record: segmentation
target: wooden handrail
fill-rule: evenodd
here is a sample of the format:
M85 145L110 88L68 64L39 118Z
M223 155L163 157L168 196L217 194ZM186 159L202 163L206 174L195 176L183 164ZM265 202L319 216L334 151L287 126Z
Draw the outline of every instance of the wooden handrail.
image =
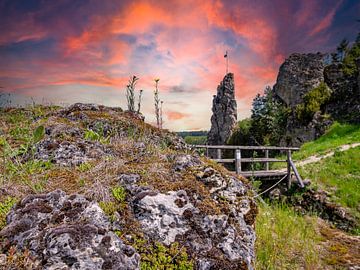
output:
M191 145L191 147L196 148L215 149L232 149L237 150L235 149L246 150L291 150L295 151L301 149L297 147L287 147L267 146L247 146L219 145Z
M237 174L241 174L245 176L277 176L285 174L287 178L287 185L289 189L291 186L291 168L294 172L295 176L298 181L300 186L304 187L303 182L299 174L293 161L292 162L291 152L299 150L299 147L288 147L266 146L248 146L226 145L192 145L193 148L204 149L205 147L207 156L208 156L209 149L213 149L215 153L212 157L214 161L221 163L235 163L235 169ZM252 163L254 162L265 163L265 171L242 171L241 163ZM265 154L265 158L242 158L241 150L251 150L264 151ZM281 171L274 171L269 170L269 162L287 162L287 170ZM269 158L269 150L286 151L287 155L287 159L286 160L274 158ZM235 150L234 158L222 158L222 150Z

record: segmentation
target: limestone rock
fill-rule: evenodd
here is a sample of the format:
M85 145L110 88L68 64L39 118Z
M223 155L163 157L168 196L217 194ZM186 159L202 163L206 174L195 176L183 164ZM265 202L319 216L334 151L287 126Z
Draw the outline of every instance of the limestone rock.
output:
M62 166L75 166L89 161L97 158L101 156L108 156L112 155L112 150L99 142L95 141L90 141L79 139L75 142L71 141L64 141L48 138L40 142L36 146L35 158L43 160L52 162Z
M174 162L173 169L176 171L182 171L188 168L196 166L201 164L201 162L199 158L192 155L176 155L174 158Z
M234 74L232 73L228 73L220 84L217 89L217 95L213 99L213 103L212 110L213 114L211 118L211 128L208 134L207 139L207 143L211 145L220 145L225 144L230 137L235 126L237 122L237 106L235 97Z
M185 211L190 211L194 210L194 206L190 202L185 191L180 190L176 192L172 191L165 194L159 193L155 195L149 194L137 202L135 207L136 216L149 235L153 238L167 245L173 243L178 235L181 236L190 229L190 227L183 216Z
M287 106L293 107L303 102L302 97L309 91L318 86L322 82L324 81L324 60L323 62L324 55L319 53L315 54L311 53L307 54L301 54L295 53L290 55L280 67L276 83L274 86L274 93L284 101Z
M326 83L332 90L332 94L331 99L326 106L326 111L330 114L336 119L347 120L356 123L360 123L360 75L355 74L352 76L345 74L342 70L343 67L341 63L335 63L326 67L324 71L324 78ZM360 60L357 64L358 70L360 70Z
M225 200L230 204L227 213L216 215L206 214L199 209L198 205L202 203L202 196L198 194L190 194L184 190L161 192L155 190L150 186L137 186L141 176L133 174L126 175L122 174L119 179L120 183L125 186L131 196L130 203L137 219L140 223L143 231L148 237L167 245L177 241L181 241L190 254L194 254L197 269L253 269L255 235L253 226L256 214L256 206L251 197L245 196L248 191L248 187L238 179L232 176L223 177L217 170L210 167L200 167L196 175L197 179L207 187L215 204Z
M44 195L30 195L24 198L10 213L7 218L8 225L0 232L0 237L5 237L8 241L8 245L14 245L20 250L28 249L37 258L41 258L42 269L138 269L140 257L131 246L125 245L110 229L110 222L96 202L92 202L79 195L72 195L68 196L63 192L58 190Z

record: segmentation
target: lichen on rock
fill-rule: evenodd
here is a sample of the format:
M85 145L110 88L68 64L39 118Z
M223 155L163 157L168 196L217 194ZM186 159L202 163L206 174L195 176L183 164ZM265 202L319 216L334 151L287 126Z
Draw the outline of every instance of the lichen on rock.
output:
M63 191L58 190L44 195L29 195L16 205L8 216L8 225L0 232L0 236L8 239L4 250L13 246L20 250L28 249L41 263L43 269L138 269L140 257L131 246L125 245L110 229L110 222L96 202L90 201L79 195L66 195Z

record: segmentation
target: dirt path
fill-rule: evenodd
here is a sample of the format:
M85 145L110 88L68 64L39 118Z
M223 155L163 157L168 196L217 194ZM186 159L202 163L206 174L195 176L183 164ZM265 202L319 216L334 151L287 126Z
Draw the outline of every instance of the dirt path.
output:
M318 156L319 155L314 155L307 158L301 161L299 161L295 163L297 167L300 167L308 164L317 162L325 158L330 157L334 155L335 151L332 151L328 153L327 154ZM355 143L351 144L347 144L339 146L336 151L340 151L340 152L348 150L355 147L360 146L360 143Z

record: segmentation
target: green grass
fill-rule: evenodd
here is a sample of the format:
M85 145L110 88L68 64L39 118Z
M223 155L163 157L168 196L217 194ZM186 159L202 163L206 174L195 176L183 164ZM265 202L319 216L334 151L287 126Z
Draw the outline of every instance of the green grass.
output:
M184 139L186 143L193 145L201 145L206 143L207 136L186 136Z
M285 205L279 204L267 205L259 204L259 213L256 220L256 233L257 237L256 244L256 269L316 269L320 259L316 248L319 244L321 240L315 229L316 225L316 220L312 217L305 218L295 213L292 209Z
M333 201L351 209L353 213L360 219L360 215L358 209L360 205L360 147L356 147L342 152L335 152L334 156L322 160L318 162L306 165L303 167L299 168L300 174L305 178L310 178L315 186L319 186L322 188L331 192Z
M336 122L327 130L327 132L315 141L308 142L302 145L299 151L293 151L292 156L293 160L297 161L305 159L313 155L322 155L328 152L336 150L339 146L347 144L360 143L360 124L343 124ZM286 163L270 163L271 169L275 169L286 168ZM286 155L282 155L277 157L280 159L286 159Z
M320 155L332 150L334 150L341 145L355 143L360 143L360 124L343 124L336 122L327 130L325 134L316 140L311 142L305 143L298 152L294 152L293 156L294 160L300 160L313 155Z

